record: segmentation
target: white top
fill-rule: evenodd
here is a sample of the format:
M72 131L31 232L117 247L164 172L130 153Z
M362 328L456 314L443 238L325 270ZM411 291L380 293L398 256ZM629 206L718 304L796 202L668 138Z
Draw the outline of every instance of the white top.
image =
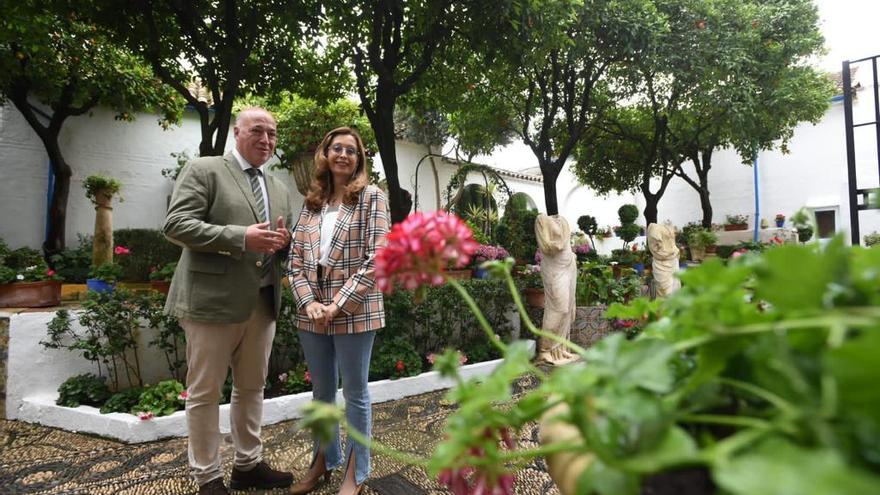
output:
M333 233L339 210L339 206L328 206L322 213L320 240L320 254L319 265L328 266Z

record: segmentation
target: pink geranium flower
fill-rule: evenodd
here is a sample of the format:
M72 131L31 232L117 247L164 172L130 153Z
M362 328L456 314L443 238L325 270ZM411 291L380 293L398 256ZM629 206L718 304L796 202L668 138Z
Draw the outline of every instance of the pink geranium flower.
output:
M376 279L379 289L386 293L392 293L396 281L408 289L415 289L424 285L441 285L444 281L443 271L448 267L461 268L467 265L479 245L473 238L473 234L464 221L453 214L441 211L413 213L402 222L394 225L387 237L387 245L378 251L375 261L375 269Z
M184 390L178 395L178 399L182 401L185 401L188 397L188 392L185 390Z
M137 414L139 419L143 421L150 420L154 418L154 414L152 412L148 411L144 412L145 411L141 411Z
M310 373L307 369L304 373L304 379L305 383L310 384L311 384L312 381Z
M128 255L130 254L130 250L123 246L119 245L114 248L114 254L117 255Z

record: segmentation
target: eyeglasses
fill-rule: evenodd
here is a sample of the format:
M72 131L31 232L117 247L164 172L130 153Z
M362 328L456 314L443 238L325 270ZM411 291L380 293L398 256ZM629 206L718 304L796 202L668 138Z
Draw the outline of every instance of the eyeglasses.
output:
M344 153L349 156L357 156L357 150L351 147L347 147L340 144L333 144L330 148L334 153L338 154L342 154Z

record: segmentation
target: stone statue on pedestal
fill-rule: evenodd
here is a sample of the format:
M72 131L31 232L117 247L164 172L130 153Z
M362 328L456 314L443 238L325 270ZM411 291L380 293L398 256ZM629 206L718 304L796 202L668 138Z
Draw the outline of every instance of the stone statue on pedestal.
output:
M682 287L680 281L674 274L679 270L679 250L675 242L675 233L672 226L653 223L647 227L647 241L648 247L652 254L653 261L652 265L657 297L667 297Z
M541 272L544 289L544 312L542 326L543 330L568 339L576 313L575 296L577 269L576 257L570 246L570 228L565 219L558 215L549 216L541 213L536 219L535 228L538 244L543 256L541 263ZM572 361L577 357L561 344L545 338L541 338L538 345L538 361L556 365Z

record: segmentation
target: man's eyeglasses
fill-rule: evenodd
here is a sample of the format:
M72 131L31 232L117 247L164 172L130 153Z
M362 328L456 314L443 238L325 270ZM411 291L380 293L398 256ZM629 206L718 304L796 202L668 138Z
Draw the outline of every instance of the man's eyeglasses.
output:
M334 153L339 154L345 154L349 156L357 156L357 150L351 147L347 147L340 144L333 144L330 148Z

